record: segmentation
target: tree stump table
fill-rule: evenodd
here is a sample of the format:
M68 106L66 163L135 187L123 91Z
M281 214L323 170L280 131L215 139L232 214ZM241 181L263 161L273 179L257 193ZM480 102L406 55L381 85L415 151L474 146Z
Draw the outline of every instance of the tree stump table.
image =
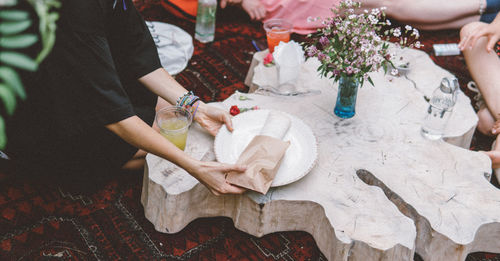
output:
M272 188L265 196L252 191L241 195L214 196L201 184L180 168L153 155L147 155L141 200L147 217L159 232L176 233L197 217L230 216L238 229L259 237L277 231L303 230L314 237L319 248L329 260L412 260L415 251L425 260L465 260L468 253L479 251L500 253L500 191L490 184L491 162L484 154L467 150L478 120L467 97L460 93L444 140L430 141L421 137L420 128L428 104L425 99L448 73L434 64L425 53L413 50L407 54L411 56L411 71L407 78L386 76L382 73L371 74L376 86L366 85L358 91L357 114L352 119L341 119L332 114L338 87L319 77L311 77L310 83L321 90L321 95L298 97L265 96L256 94L245 94L250 100L241 101L238 93L215 105L228 109L232 104L247 108L257 104L260 108L280 110L302 119L314 131L318 144L318 163L307 176L289 185ZM186 152L199 159L214 160L213 138L195 125L190 130Z

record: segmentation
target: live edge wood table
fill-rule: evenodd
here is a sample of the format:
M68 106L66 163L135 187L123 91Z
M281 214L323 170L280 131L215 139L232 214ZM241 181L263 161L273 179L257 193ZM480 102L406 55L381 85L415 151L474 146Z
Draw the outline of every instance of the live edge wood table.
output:
M237 228L258 237L277 231L301 230L310 233L315 239L318 246L329 260L412 260L415 251L425 260L464 260L469 253L479 251L500 253L500 191L489 183L491 172L489 159L481 153L468 150L477 119L467 97L460 92L444 141L429 141L420 136L420 126L428 105L423 96L429 96L433 90L448 73L434 64L422 51L411 51L411 71L408 77L416 82L416 87L408 79L376 73L372 75L376 87L366 85L358 92L357 113L352 119L343 120L332 114L338 87L318 78L310 79L310 83L321 90L321 95L301 97L274 97L255 94L245 94L252 100L240 101L238 92L217 105L226 109L235 104L245 107L256 105L266 109L280 110L295 115L311 127L317 139L319 153L317 163L310 173L300 180L285 186L272 188L265 196L251 191L241 195L213 196L202 184L178 167L153 155L148 155L144 176L142 198L145 214L159 232L177 233L195 218L223 216L232 218ZM202 131L199 126L191 126L186 152L199 159L215 160L212 137Z

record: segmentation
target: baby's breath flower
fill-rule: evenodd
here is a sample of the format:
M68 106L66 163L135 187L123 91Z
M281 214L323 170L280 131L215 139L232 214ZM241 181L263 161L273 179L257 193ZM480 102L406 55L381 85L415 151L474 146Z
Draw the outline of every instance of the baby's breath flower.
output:
M401 35L401 29L400 28L396 28L395 30L394 28L393 35L393 36L398 37L402 36Z
M395 42L396 47L403 46L407 46L419 48L422 44L416 40L419 36L418 30L409 25L402 28L401 27L389 29L384 26L392 26L391 21L386 19L384 10L387 8L371 9L359 9L364 11L356 13L356 9L360 8L361 4L355 0L342 0L337 8L332 9L333 16L324 20L325 27L318 30L318 32L312 35L313 41L306 49L307 55L318 59L321 65L318 69L322 76L327 77L333 77L334 81L338 81L342 77L348 76L355 78L361 82L361 84L365 81L371 81L369 73L376 71L383 67L386 68L391 62L395 54L389 54L389 45L383 41L388 40Z
M420 35L419 36L419 31L415 28L413 28L413 31L411 35L415 37L417 39L418 39Z

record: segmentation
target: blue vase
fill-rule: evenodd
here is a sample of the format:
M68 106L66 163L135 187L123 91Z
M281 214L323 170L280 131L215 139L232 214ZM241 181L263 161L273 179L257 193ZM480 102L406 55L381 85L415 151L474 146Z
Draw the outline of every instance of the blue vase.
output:
M353 117L355 114L355 108L359 83L358 79L353 77L341 77L339 81L338 93L336 103L334 110L335 115L341 118L345 118L345 119Z

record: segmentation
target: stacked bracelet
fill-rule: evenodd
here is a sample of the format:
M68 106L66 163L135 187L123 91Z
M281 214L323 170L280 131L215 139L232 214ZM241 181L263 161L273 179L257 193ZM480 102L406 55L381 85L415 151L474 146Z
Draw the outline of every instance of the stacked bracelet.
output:
M179 107L183 107L191 112L192 115L194 119L194 117L198 108L199 104L200 103L196 104L200 99L198 96L194 95L192 91L190 91L186 93L178 99L176 105ZM196 106L193 105L197 104L196 105Z

